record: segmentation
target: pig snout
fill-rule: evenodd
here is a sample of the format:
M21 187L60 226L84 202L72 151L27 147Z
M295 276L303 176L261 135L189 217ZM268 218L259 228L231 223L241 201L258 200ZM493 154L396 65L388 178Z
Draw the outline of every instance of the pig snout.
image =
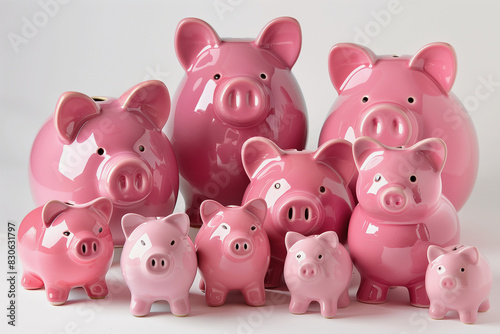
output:
M74 243L72 247L74 254L78 260L88 262L86 261L91 261L97 258L101 253L101 249L102 245L98 238L93 235L82 235L76 235L72 242Z
M301 233L310 233L320 224L323 218L323 209L322 207L313 196L305 194L290 194L289 196L283 197L278 205L277 216L276 220L282 228L288 231L293 231Z
M443 277L440 281L440 287L443 289L447 290L451 290L455 289L457 285L457 281L454 277L448 276L447 277Z
M298 274L299 278L305 281L311 281L315 279L318 276L319 272L319 268L316 264L311 262L308 262L301 265L300 266L298 270Z
M170 262L167 256L161 253L155 253L145 257L144 264L146 270L149 274L154 275L162 275L166 274L169 270L170 266Z
M380 196L380 204L382 208L388 212L393 213L398 213L402 212L406 208L408 201L406 196L402 188L398 187L390 187L383 192Z
M253 242L248 237L244 236L234 236L228 240L225 246L226 253L228 257L234 260L244 260L249 258L253 253Z

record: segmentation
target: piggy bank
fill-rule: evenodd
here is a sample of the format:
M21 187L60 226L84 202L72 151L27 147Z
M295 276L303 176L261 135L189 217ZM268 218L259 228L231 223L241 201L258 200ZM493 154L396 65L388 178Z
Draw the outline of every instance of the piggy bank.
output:
M425 283L427 293L430 300L430 304L429 315L435 319L442 319L451 310L458 312L460 319L463 323L474 323L477 318L477 313L487 311L490 307L488 295L491 289L492 281L492 274L490 266L484 257L480 255L476 247L459 245L443 248L438 246L430 245L427 252L429 264L427 269Z
M395 147L409 147L426 138L438 137L444 140L448 149L448 161L442 172L442 181L443 193L452 203L458 211L465 203L473 188L478 170L478 142L473 124L466 110L456 97L450 92L456 76L456 56L452 47L444 43L433 43L425 46L414 56L376 56L369 49L353 44L337 44L331 49L329 57L329 71L332 82L339 95L322 129L319 140L320 144L332 138L343 138L352 142L358 137L369 136L388 146Z
M224 205L239 205L249 181L243 169L241 159L241 147L249 137L261 136L271 139L283 148L304 149L307 133L307 120L305 104L300 90L291 70L299 54L301 46L301 32L298 22L291 18L278 18L269 23L255 40L221 40L215 31L206 23L197 19L189 18L181 21L176 32L175 45L177 56L186 74L177 91L174 101L173 116L167 125L167 132L177 156L181 178L181 189L192 226L200 226L202 222L199 215L199 207L204 200L213 199Z
M197 267L196 255L193 243L188 236L189 224L189 219L185 213L178 213L162 218L146 218L140 215L131 213L123 216L122 221L123 232L127 238L123 247L120 264L124 279L131 292L130 312L135 316L143 316L149 313L153 302L160 300L165 300L169 303L172 314L179 316L185 316L190 313L189 290L195 278Z
M213 200L205 200L200 207L203 224L196 237L195 244L201 276L200 289L205 292L206 301L209 306L219 306L223 304L229 291L234 290L241 290L247 304L253 306L262 306L265 302L264 278L269 264L270 251L268 238L262 225L266 214L266 205L263 199L255 199L242 206L232 206L226 207Z
M350 302L348 294L348 290L352 275L353 265L350 257L345 247L340 244L337 234L333 231L328 231L321 234L307 237L295 232L287 232L285 242L288 253L286 257L284 268L284 278L291 295L291 301L289 307L290 312L296 314L305 314L311 301L319 302L322 316L328 318L335 317L338 307L347 307Z
M268 235L271 246L271 260L266 280L266 287L275 287L279 285L282 277L284 261L286 256L285 236L288 231L292 231L307 235L320 234L327 231L336 231L341 242L346 242L349 219L355 206L352 195L347 186L356 168L353 161L351 144L344 140L339 139L326 142L314 152L306 151L282 150L270 140L260 137L256 137L248 140L243 146L242 157L245 170L251 181L244 196L243 203L259 197L265 199L268 207L268 211L264 227Z
M104 298L108 293L105 276L112 263L113 255L113 242L109 226L109 221L112 214L113 206L112 202L106 198L99 198L85 204L73 204L52 200L32 211L24 218L19 227L18 234L18 242L19 256L23 266L23 275L20 284L27 289L38 289L45 286L48 301L55 305L61 305L67 301L70 290L74 287L83 287L90 298Z
M117 99L100 97L91 98L81 93L67 92L60 97L54 114L39 131L32 148L30 160L30 182L32 194L36 203L43 203L50 199L70 200L80 204L102 196L111 199L114 205L113 215L109 221L114 243L121 246L125 240L121 227L121 219L124 214L131 212L152 216L162 216L170 214L174 208L179 186L177 165L172 147L167 138L161 131L169 115L170 100L168 90L161 81L147 81L132 88Z
M369 303L382 303L386 301L388 288L392 286L403 286L408 289L411 304L417 306L429 306L424 284L427 265L427 248L431 245L449 246L459 241L459 223L456 210L447 198L442 195L440 175L446 159L446 144L439 138L428 138L408 148L390 148L371 138L361 137L354 142L353 147L354 158L359 171L357 183L357 196L359 203L354 210L349 224L348 237L349 250L354 264L360 272L361 282L357 294L358 301Z

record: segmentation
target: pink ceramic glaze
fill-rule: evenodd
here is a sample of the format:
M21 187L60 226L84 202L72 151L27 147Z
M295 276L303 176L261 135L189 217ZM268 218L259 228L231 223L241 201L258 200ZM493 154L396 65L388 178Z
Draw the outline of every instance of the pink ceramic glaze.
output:
M213 199L224 205L239 205L249 181L243 169L241 161L241 147L248 138L255 136L267 137L283 148L304 149L307 133L306 107L299 87L291 71L301 49L301 31L298 22L291 18L279 18L271 21L254 41L240 39L222 40L208 24L198 19L186 18L179 23L176 34L175 45L177 56L186 74L177 91L174 101L174 114L167 126L167 132L177 156L181 178L181 190L186 201L186 211L189 215L193 226L200 226L199 205L206 199Z
M427 266L427 248L433 244L443 246L455 244L459 241L459 220L453 205L442 195L440 175L446 161L446 145L441 139L435 138L426 139L409 148L401 149L388 147L371 138L363 137L356 140L353 145L354 158L359 171L357 186L357 195L359 202L352 215L349 226L348 235L349 250L354 264L361 274L361 282L357 294L358 301L369 303L381 303L386 301L388 288L392 286L405 286L409 291L411 304L417 306L429 306L429 301L424 287L425 273Z
M266 205L263 199L255 199L242 206L233 206L225 207L212 200L205 200L200 207L203 224L196 237L195 243L202 280L200 282L200 290L205 291L206 301L209 306L219 306L224 304L228 292L232 290L241 290L247 304L253 306L259 306L265 303L264 279L269 263L270 254L269 241L262 225L266 214Z
M463 323L474 323L477 319L477 313L486 311L490 308L489 297L492 284L492 274L491 269L486 259L480 255L476 247L458 245L444 248L436 246L430 246L427 253L429 263L426 274L425 286L430 302L429 315L435 319L440 319L444 318L448 311L457 311L459 315L460 319Z
M92 98L78 92L66 92L60 97L54 115L47 121L38 134L32 147L30 163L30 180L32 194L36 203L41 204L50 199L70 200L80 204L102 196L110 198L115 206L110 226L115 244L122 245L125 239L121 229L121 219L124 214L132 212L150 216L166 216L174 210L179 184L178 170L173 150L166 136L161 131L169 116L170 100L168 90L161 81L147 81L132 88L117 99L100 97Z
M104 278L111 265L113 254L113 242L108 224L114 206L108 198L98 198L91 202L79 205L61 202L53 200L29 213L21 223L18 233L19 256L23 266L23 275L20 284L27 289L38 289L45 286L48 301L55 305L61 305L67 301L70 290L74 287L83 287L90 298L104 298L109 292Z
M130 311L135 316L143 316L149 313L153 302L160 300L168 301L172 314L179 316L185 316L190 313L189 290L195 278L197 267L196 253L193 244L188 235L189 225L189 217L183 213L177 213L163 218L146 218L137 214L127 214L122 219L122 226L126 239L123 249L120 263L125 282L131 291Z
M347 186L355 170L351 146L349 142L340 139L327 142L314 152L308 151L282 150L270 140L260 137L256 137L248 140L243 146L242 155L244 167L251 181L244 196L243 203L259 197L265 199L268 207L268 212L264 226L269 238L271 246L271 261L266 279L266 287L275 287L279 285L282 277L284 260L286 256L285 236L288 231L293 231L306 235L319 234L326 231L335 231L343 243L346 239L349 219L355 205L350 191Z
M331 49L329 59L329 71L332 82L339 95L322 129L319 144L333 138L343 138L353 142L357 137L366 136L374 138L388 146L397 147L409 147L426 138L439 137L445 141L448 149L448 161L442 173L443 192L458 210L464 205L473 188L478 170L479 156L478 142L473 124L466 110L456 97L450 92L456 76L456 56L452 47L444 43L433 43L425 46L414 56L377 56L370 50L364 47L352 44L337 44Z
M320 305L321 315L327 318L335 317L338 307L347 307L350 302L348 292L349 285L351 280L353 267L351 259L345 247L340 244L337 234L331 230L322 234L307 237L295 232L287 232L285 242L288 252L284 267L284 278L291 295L291 301L289 307L290 312L296 314L305 314L311 301L317 301Z

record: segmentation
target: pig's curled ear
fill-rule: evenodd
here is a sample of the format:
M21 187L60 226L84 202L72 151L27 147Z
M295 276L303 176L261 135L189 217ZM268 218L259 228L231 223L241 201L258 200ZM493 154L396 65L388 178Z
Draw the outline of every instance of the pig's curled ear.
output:
M352 148L354 160L358 170L362 169L363 165L368 158L373 157L373 153L386 150L388 148L376 140L372 138L368 137L358 137L354 142Z
M430 166L435 172L441 172L444 167L446 161L447 153L447 148L445 143L442 139L438 138L428 138L417 143L408 149L413 151L415 155L415 161L418 161L424 159Z
M339 239L337 233L333 231L327 231L318 236L318 239L334 249L337 249L339 244Z
M47 202L44 206L42 210L42 220L46 228L50 227L54 221L56 217L60 215L63 212L68 209L69 205L66 204L57 200L52 200Z
M89 210L91 210L98 214L103 220L108 225L111 218L113 210L113 204L111 200L105 197L100 197L89 203Z
M242 152L242 158L243 166L248 177L251 179L270 161L279 159L286 153L278 147L275 143L268 139L263 137L252 137L243 143Z
M209 224L210 220L219 212L224 210L225 208L224 206L217 202L213 200L206 200L201 203L200 209L200 213L202 220L203 224Z
M445 249L440 247L436 245L430 245L427 250L427 258L430 264L432 262L440 256L448 253Z
M299 233L292 231L290 231L286 233L285 238L285 245L288 252L292 246L299 241L305 238L305 236Z
M328 141L321 145L315 153L313 158L316 162L320 162L325 164L337 172L343 180L345 184L349 184L356 170L356 166L354 162L351 143L342 139L334 139Z
M251 200L242 206L242 208L256 217L258 221L257 225L261 226L263 225L267 212L267 205L264 199L260 198L256 198Z
M121 221L122 229L126 238L129 238L130 236L137 227L143 223L147 221L147 218L141 215L133 213L130 213L123 216Z
M184 213L174 213L176 214L172 214L164 219L164 221L175 226L180 231L183 236L187 236L189 231L190 221L188 215Z
M471 246L469 247L463 248L463 249L459 251L460 256L465 257L465 258L468 262L472 264L476 264L479 260L479 252L476 247Z

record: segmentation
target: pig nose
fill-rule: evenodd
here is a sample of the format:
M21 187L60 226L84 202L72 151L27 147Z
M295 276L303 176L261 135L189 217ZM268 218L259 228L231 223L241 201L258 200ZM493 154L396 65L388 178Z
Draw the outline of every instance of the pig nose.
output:
M311 233L323 219L323 212L322 208L312 196L304 194L305 195L297 194L291 194L289 196L282 198L277 214L278 214L277 220L283 229L303 233Z
M457 284L456 279L448 276L449 277L443 277L440 282L440 284L441 288L449 290L451 290L455 288Z
M146 269L150 274L155 275L162 275L168 272L169 266L169 262L168 257L162 254L152 254L146 258L145 265Z
M89 261L94 259L98 257L101 251L101 246L100 242L98 238L92 236L92 237L88 236L88 237L79 238L75 240L74 247L74 251L77 258L83 261Z
M252 255L253 251L253 244L249 238L241 236L237 236L229 240L227 247L228 247L227 251L231 258L238 260L242 260L246 259Z
M380 203L383 209L390 213L397 213L401 212L405 209L408 202L406 196L402 188L396 187L391 187L382 193L380 197Z
M318 266L316 264L312 263L308 262L310 263L305 263L299 267L299 272L298 274L300 279L307 281L309 281L313 280L318 276L319 270Z

